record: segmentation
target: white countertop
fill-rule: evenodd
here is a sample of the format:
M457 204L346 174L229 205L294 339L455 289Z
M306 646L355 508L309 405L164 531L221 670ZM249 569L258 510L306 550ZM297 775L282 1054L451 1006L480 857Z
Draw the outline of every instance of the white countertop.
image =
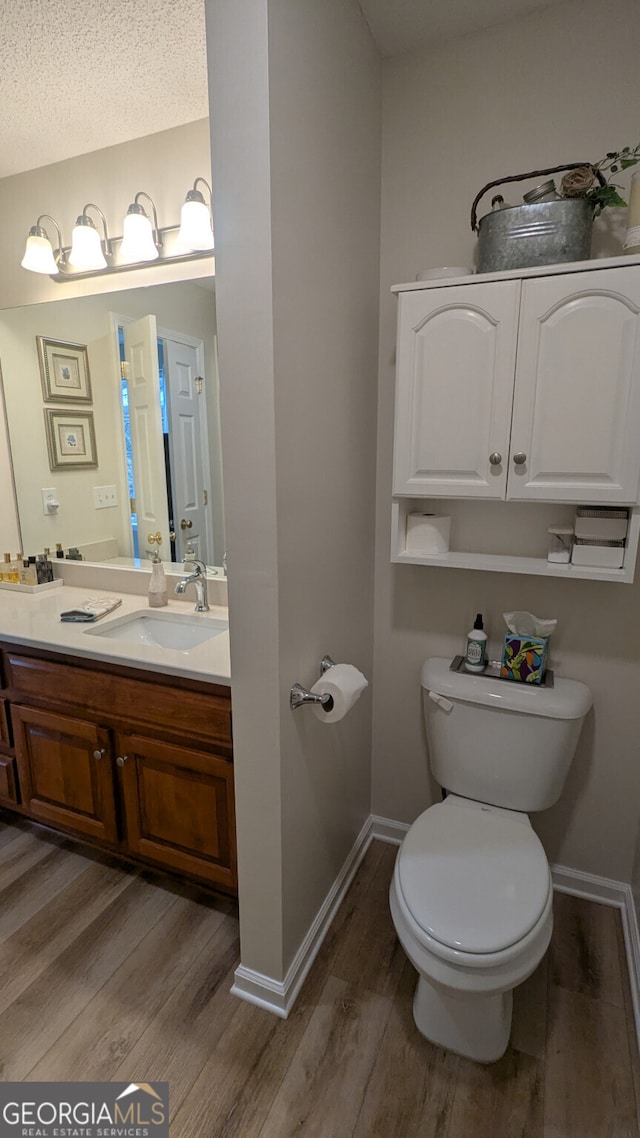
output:
M108 662L181 677L230 686L229 633L224 631L200 645L188 650L169 649L151 645L124 642L95 635L96 630L131 612L170 612L193 616L204 622L209 618L228 619L228 609L212 605L209 613L195 614L193 603L170 600L167 606L159 610L148 608L146 597L98 590L64 586L37 593L15 593L9 588L0 589L0 640L14 644L32 646L84 659ZM122 600L119 607L96 623L60 623L60 613L84 604L97 596Z

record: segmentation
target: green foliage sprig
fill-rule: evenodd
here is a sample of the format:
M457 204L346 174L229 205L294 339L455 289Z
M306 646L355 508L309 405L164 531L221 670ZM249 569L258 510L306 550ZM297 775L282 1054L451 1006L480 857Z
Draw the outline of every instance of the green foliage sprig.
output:
M615 175L639 163L640 159L640 142L634 147L624 147L620 152L610 152L599 162L575 168L564 176L561 183L561 192L564 197L580 197L588 199L598 213L608 206L624 207L628 204L619 193L620 185L608 180L610 175ZM596 174L607 180L602 185Z

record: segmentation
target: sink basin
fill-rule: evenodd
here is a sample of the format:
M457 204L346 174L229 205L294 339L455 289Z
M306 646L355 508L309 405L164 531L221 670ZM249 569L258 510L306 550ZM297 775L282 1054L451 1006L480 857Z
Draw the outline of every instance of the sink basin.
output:
M198 646L228 630L228 621L204 615L188 616L173 612L160 612L145 610L139 610L116 618L103 625L84 630L88 634L122 642L154 646L185 652Z

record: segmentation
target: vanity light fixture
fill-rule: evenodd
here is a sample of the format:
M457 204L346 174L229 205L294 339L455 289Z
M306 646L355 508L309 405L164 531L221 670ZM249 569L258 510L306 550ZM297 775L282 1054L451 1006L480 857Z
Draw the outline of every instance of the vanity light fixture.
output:
M81 278L140 268L154 262L165 264L200 259L211 255L214 245L211 211L198 184L206 187L211 201L211 188L204 178L198 177L189 191L182 209L181 224L159 228L155 201L144 191L137 191L124 219L122 237L109 238L105 215L95 203L85 204L73 230L71 247L63 247L60 227L51 215L41 214L30 231L21 265L27 270L49 275L58 283ZM57 233L58 247L54 250L46 230L41 224L46 218L54 225ZM102 238L88 211L96 211L100 218L103 230ZM146 199L151 208L145 209L140 198Z
M46 275L58 274L59 266L65 262L65 255L62 249L62 239L60 227L54 218L47 214L43 214L38 217L36 224L30 229L26 244L25 251L21 264L24 268L34 272ZM55 255L46 230L40 223L47 218L55 227L57 233L58 243Z
M93 203L87 203L77 221L72 233L72 244L68 259L69 265L77 269L86 271L106 269L108 264L104 253L111 254L111 248L108 236L106 220L100 208ZM104 252L100 236L93 221L87 213L88 209L96 210L100 215L104 229Z
M181 221L179 237L180 244L186 249L197 251L213 251L214 243L211 212L201 191L197 189L198 183L202 183L206 188L209 194L209 199L211 203L212 193L211 188L204 178L196 177L192 189L188 191L186 198L181 210Z

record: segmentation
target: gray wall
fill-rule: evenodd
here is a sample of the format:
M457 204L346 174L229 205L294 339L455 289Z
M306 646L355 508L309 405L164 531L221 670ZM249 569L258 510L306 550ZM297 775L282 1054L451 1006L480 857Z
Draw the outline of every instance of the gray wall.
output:
M368 691L345 721L334 726L320 724L307 708L292 714L288 705L289 688L296 679L309 686L318 676L320 658L328 652L371 675L378 291L380 116L379 60L354 0L329 0L321 5L307 0L207 0L219 347L230 599L242 964L276 978L282 977L351 848L370 808L371 695Z
M434 51L386 61L384 71L381 311L377 536L373 813L411 822L437 792L429 780L419 689L420 662L431 653L452 656L461 649L475 611L484 611L494 653L499 651L504 611L523 608L560 621L551 646L556 671L585 681L594 693L594 704L562 801L535 821L551 860L574 868L628 882L631 875L640 789L638 742L640 735L640 658L637 631L640 626L640 579L633 586L389 565L391 462L396 302L387 289L392 283L412 280L418 271L431 266L472 264L475 242L468 221L472 199L485 182L501 176L570 161L597 160L607 152L638 142L638 94L637 44L640 40L640 8L634 0L621 0L614 13L591 0L572 0L498 28L459 38ZM624 233L624 212L611 210L597 222L593 255L621 252L615 238ZM506 187L504 196L514 202L523 188Z

